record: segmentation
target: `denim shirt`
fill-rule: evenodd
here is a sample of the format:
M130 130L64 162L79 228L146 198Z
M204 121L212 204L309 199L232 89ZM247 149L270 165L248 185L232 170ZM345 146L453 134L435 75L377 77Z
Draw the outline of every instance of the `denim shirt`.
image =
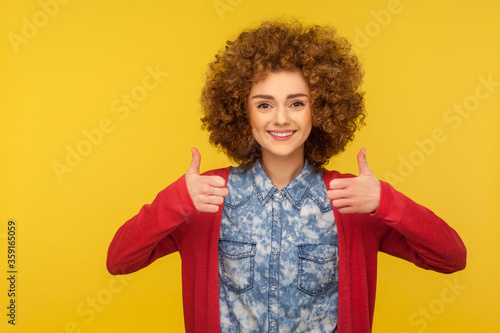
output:
M227 185L229 193L225 200L222 217L219 244L219 284L221 332L332 332L336 329L338 298L338 244L337 229L330 201L326 197L326 187L321 173L315 171L307 160L301 173L281 191L272 183L258 162L246 169L240 167L231 169Z

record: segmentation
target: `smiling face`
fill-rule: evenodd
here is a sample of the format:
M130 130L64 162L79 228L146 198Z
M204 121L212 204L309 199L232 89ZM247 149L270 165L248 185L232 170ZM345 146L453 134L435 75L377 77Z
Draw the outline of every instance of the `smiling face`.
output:
M312 119L310 95L309 88L300 71L280 71L278 72L270 72L265 78L252 86L248 100L248 113L253 136L261 147L262 159L268 163L275 159L283 159L304 162L304 144L312 130Z

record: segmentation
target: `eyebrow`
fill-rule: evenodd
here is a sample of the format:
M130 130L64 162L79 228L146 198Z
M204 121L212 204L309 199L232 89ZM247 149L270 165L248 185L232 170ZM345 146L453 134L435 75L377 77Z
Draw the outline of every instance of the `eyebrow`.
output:
M309 98L309 95L302 93L299 93L295 94L291 94L287 96L287 99L291 99L299 97L305 97ZM261 95L255 95L250 98L253 99L260 98L265 99L274 99L274 97L270 95L265 95L259 94Z

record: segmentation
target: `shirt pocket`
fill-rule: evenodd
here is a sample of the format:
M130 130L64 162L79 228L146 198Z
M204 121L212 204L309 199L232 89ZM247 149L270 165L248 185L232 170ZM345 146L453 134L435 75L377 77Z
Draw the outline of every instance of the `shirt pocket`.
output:
M298 280L298 289L307 294L313 296L315 296L327 291L335 285L337 281L338 249L338 246L334 244L302 244L298 246L299 265Z
M223 284L235 293L242 293L252 288L254 281L254 264L256 249L256 243L228 240L219 240L218 251L219 249L219 274Z

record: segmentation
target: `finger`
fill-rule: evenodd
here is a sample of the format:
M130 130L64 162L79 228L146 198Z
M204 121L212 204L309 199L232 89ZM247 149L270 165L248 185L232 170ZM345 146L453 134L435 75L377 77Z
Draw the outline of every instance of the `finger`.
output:
M222 196L215 195L205 196L204 204L218 205L222 205L224 202L224 197Z
M217 187L221 188L226 186L226 182L225 179L219 176L203 176L206 177L208 184L214 187Z
M338 208L338 212L342 214L350 214L357 213L357 211L355 207L347 206L346 207Z
M229 193L227 188L225 187L223 188L219 188L218 191L217 195L222 196L220 197L224 197L228 196Z
M360 150L357 156L357 160L359 169L359 175L368 175L366 176L373 175L373 174L371 170L368 165L366 158L366 149L364 148Z
M335 200L339 199L344 198L348 195L347 194L345 191L341 190L330 190L328 191L327 192L327 198L331 200Z
M347 188L350 184L351 183L351 179L350 178L340 179L342 178L338 178L333 180L329 183L331 191L332 190L338 190Z
M219 209L219 205L207 204L201 204L199 208L198 209L199 212L216 213Z
M204 195L202 196L209 195L213 195L220 196L224 197L228 195L228 189L225 187L212 186L209 182L208 177L201 176L196 187L196 190L193 192L199 195Z
M351 205L351 203L349 199L348 199L340 198L342 199L338 199L332 200L332 204L335 208L340 209L348 207L352 206Z
M201 160L201 156L197 149L196 148L192 148L191 150L192 154L192 160L189 168L187 172L187 173L191 174L195 174L199 175L200 172L199 172Z
M227 188L223 188L210 186L211 187L208 187L206 192L204 192L208 195L214 196L225 197L228 195L228 190Z

